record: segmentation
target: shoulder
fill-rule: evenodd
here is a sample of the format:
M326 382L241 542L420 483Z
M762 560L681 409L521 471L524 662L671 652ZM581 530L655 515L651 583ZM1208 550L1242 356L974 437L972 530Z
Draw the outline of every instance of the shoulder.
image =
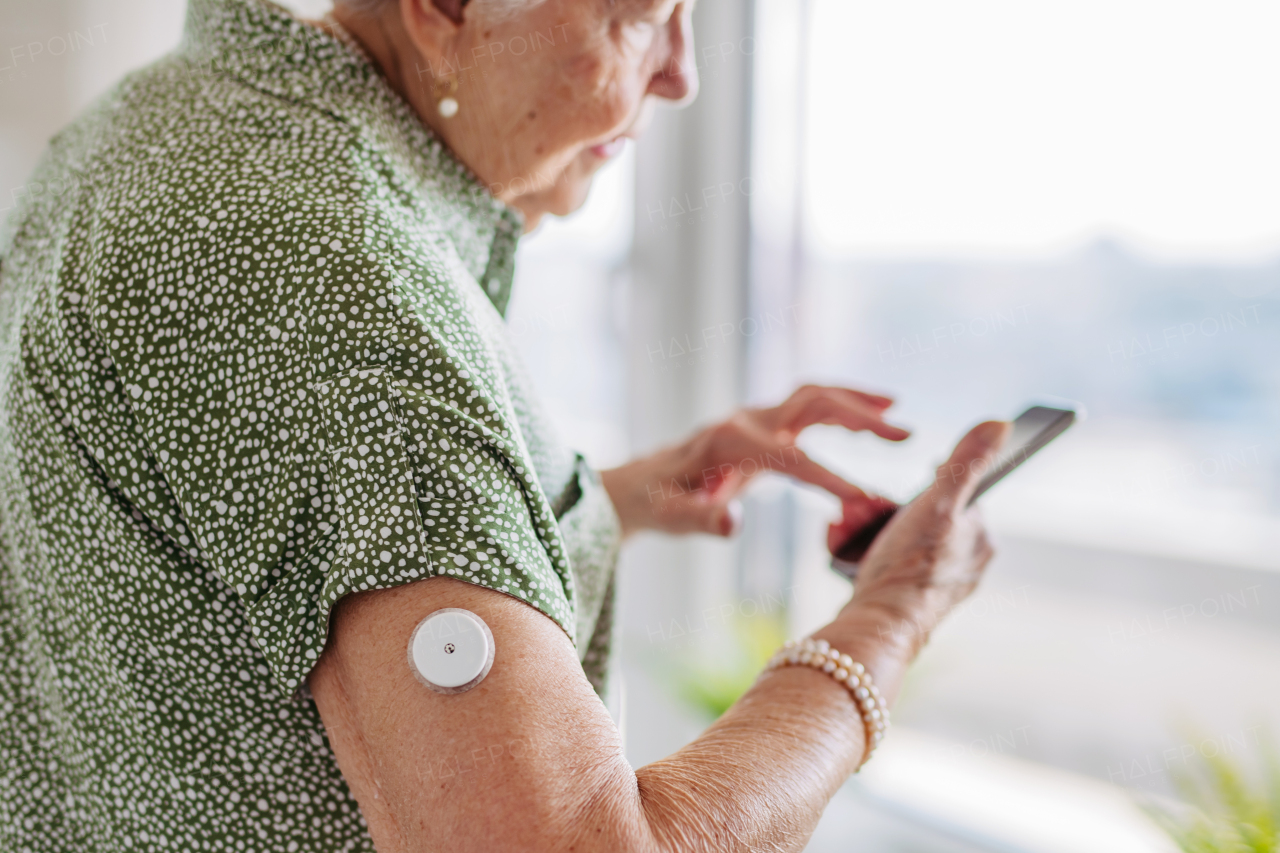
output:
M333 200L329 206L348 205L369 186L367 156L358 127L305 101L293 101L258 89L242 79L172 55L122 79L54 140L59 157L46 168L74 173L75 185L106 216L105 227L125 212L218 218L217 210L232 206L242 211L269 209L292 201L301 193Z
M453 246L451 234L422 193L417 193L359 128L310 104L293 103L224 74L211 73L172 57L127 78L73 128L76 151L62 160L78 163L89 207L77 229L85 240L84 275L68 285L92 307L98 332L119 343L117 356L127 361L141 357L146 348L123 344L174 336L199 351L287 347L315 376L410 358L435 360L444 355L474 383L500 385L470 273Z

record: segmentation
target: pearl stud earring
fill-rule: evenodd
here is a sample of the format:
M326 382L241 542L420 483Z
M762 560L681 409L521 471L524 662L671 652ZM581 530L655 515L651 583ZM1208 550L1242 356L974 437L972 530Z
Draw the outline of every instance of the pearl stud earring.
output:
M459 104L455 97L458 87L457 77L445 80L437 79L435 86L435 92L437 100L437 110L441 117L447 119L456 115L459 109Z

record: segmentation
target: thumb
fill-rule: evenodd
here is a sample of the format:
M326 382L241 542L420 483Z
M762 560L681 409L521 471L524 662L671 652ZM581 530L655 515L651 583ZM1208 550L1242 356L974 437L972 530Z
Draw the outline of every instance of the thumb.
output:
M742 528L743 512L742 502L737 499L732 499L726 503L723 511L717 519L717 525L713 532L726 537L735 535Z
M938 468L936 474L936 484L940 495L953 498L959 507L966 504L984 475L991 470L998 452L1005 442L1011 429L1011 424L1004 421L987 421L976 426L960 440L948 461Z
M720 537L731 537L741 528L743 516L743 507L739 499L733 498L728 500L718 499L712 494L703 492L697 495L682 509L686 523L690 529Z

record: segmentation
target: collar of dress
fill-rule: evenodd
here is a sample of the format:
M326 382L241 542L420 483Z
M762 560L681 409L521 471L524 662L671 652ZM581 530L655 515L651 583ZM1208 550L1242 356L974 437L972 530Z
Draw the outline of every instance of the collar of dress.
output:
M523 224L520 213L497 200L477 177L425 126L408 103L390 88L364 52L353 42L348 43L292 16L288 11L263 0L190 0L179 53L197 73L235 76L257 89L292 102L310 104L350 124L404 165L419 185L415 188L443 207L441 213L461 257L500 313L505 313L514 270L514 254Z

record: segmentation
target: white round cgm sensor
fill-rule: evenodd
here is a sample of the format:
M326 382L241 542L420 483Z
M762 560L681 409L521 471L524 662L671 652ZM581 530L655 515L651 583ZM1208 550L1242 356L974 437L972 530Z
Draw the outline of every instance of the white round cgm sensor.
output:
M465 692L483 680L491 668L495 655L494 639L486 623L477 615L464 609L446 608L432 613L418 624L410 639L408 650L409 664L417 679L436 692L450 694Z

